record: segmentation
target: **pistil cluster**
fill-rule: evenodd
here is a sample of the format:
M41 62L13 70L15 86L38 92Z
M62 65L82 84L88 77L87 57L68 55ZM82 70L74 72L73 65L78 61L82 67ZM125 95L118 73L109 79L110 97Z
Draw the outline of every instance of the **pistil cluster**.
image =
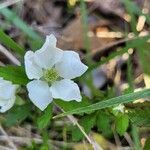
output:
M44 70L43 75L44 80L48 83L51 84L56 81L57 81L57 80L59 77L58 73L55 68L51 68L51 69Z

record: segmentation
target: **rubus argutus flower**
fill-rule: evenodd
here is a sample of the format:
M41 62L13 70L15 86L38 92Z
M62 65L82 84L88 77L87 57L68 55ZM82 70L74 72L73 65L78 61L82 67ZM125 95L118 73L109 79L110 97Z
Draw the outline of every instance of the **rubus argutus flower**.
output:
M39 109L44 110L48 105L48 104L52 102L53 98L57 99L61 99L65 101L70 101L75 100L79 102L80 102L82 98L80 92L78 85L74 82L75 81L70 80L80 76L86 71L88 67L82 63L80 59L79 54L73 51L64 51L56 47L56 43L57 41L54 35L50 34L52 35L47 36L44 44L40 49L35 52L31 51L27 51L25 55L25 68L28 78L32 80L27 84L27 88L29 93L29 97L31 100Z

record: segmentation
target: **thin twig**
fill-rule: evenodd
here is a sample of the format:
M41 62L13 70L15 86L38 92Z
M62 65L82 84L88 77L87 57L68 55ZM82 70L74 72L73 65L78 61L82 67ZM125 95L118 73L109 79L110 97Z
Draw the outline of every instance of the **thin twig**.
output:
M31 145L32 143L33 140L36 144L40 144L43 143L43 139L39 138L35 138L23 137L13 136L9 136L9 137L13 142L21 145L26 144L27 145ZM58 145L66 145L70 147L74 145L74 143L67 143L62 141L48 140L49 143L52 143ZM1 136L0 137L0 141L5 142L7 140L7 136L3 135Z
M21 64L18 59L9 52L5 47L0 44L0 52L4 54L13 64L18 65L20 66Z
M132 149L134 146L134 144L130 136L126 131L124 135L124 136L127 141L129 144Z
M11 150L13 149L8 147L2 146L0 145L0 150Z
M85 56L84 59L87 57L92 56L97 56L98 54L98 56L103 53L110 50L112 48L120 45L130 41L138 39L140 36L136 36L131 38L126 38L118 40L114 42L111 42L111 43L101 47L102 48L97 48L91 51L92 52L88 55L90 56Z
M121 142L118 135L115 131L114 129L114 125L112 125L112 129L115 141L115 142L117 146L117 150L121 150L118 148L121 147Z
M96 143L97 142L92 139L90 139L92 138L88 136L84 130L84 129L78 122L76 118L72 115L69 115L67 116L69 119L73 124L74 125L76 125L85 137L90 144L92 145L94 150L103 150L101 146L100 145ZM64 110L55 103L54 103L62 112L66 112Z
M9 145L10 146L14 149L12 150L17 150L17 148L10 138L9 137L8 135L2 127L0 124L0 131L1 131L3 135L5 135L6 138Z

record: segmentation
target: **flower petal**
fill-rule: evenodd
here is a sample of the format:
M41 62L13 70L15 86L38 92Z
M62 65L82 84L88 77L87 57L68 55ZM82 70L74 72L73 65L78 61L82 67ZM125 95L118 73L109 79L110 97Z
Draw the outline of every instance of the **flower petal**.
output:
M14 104L15 102L16 97L14 96L9 99L4 99L6 100L2 99L4 100L1 99L0 102L0 112L3 113L10 109Z
M43 73L41 68L35 63L34 58L34 52L30 51L27 51L25 55L25 67L26 73L29 79L40 79L40 77L41 77Z
M13 85L12 82L5 80L2 78L0 78L0 112L4 112L8 110L14 105L15 99L16 98L15 95L16 90L18 86L17 85Z
M5 80L2 78L0 78L0 99L11 99L15 94L16 90L18 86L17 85L13 85L12 82Z
M80 102L82 97L81 98L80 91L78 85L74 82L68 79L62 79L64 80L54 82L50 88L51 94L52 92L52 97L55 98L59 98L65 101L70 101L75 100L79 102Z
M49 35L45 38L50 41L47 42L49 42L51 46L56 47L57 40L55 36L52 34Z
M62 60L58 63L55 65L56 69L61 77L68 79L72 79L80 76L88 69L88 67L82 63L80 59L79 54L73 51L64 51L63 54Z
M48 69L52 67L56 62L57 64L58 60L59 62L63 54L63 51L60 49L56 47L56 41L57 41L54 35L49 35L51 36L47 36L46 39L45 43L44 44L41 49L37 50L35 53L35 57L34 57L37 64L41 67L45 69Z
M51 103L53 99L52 100L52 96L49 90L49 87L47 83L43 81L38 80L34 80L30 82L27 85L27 87L29 94L28 93L30 100L31 98L31 100L39 109L43 111L48 105L49 104Z

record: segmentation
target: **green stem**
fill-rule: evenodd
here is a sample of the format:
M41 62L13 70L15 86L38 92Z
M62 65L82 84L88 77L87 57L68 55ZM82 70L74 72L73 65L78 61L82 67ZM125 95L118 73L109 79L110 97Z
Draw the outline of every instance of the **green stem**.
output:
M88 57L90 52L90 41L88 35L89 28L88 27L88 17L87 13L88 15L86 5L84 1L85 0L80 0L80 4L81 16L82 25L83 31L83 37L84 47L87 53L85 54L87 55L86 60L89 65L90 65L92 61L91 57Z

